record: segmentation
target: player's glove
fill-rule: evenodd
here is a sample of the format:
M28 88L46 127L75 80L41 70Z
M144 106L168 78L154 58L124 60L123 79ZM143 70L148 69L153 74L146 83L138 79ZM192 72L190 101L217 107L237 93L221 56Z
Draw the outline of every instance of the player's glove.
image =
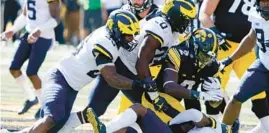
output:
M153 105L155 110L160 111L167 111L169 107L169 105L165 99L163 97L159 96L153 100L152 103Z
M216 35L218 40L219 47L220 49L225 51L230 50L228 49L232 47L231 46L225 39L226 35L222 35L225 33L221 33L215 26L213 27L210 28L210 29L215 32Z
M232 65L233 60L229 57L227 57L227 58L219 62L219 71L222 73L226 72L224 70L224 68L230 65L231 63Z
M221 85L219 79L214 77L209 77L205 79L202 84L202 88L207 91L219 90L221 87Z
M156 82L153 80L152 81L152 77L145 77L145 79L144 79L142 84L144 85L142 85L145 91L148 92L157 92L158 91Z

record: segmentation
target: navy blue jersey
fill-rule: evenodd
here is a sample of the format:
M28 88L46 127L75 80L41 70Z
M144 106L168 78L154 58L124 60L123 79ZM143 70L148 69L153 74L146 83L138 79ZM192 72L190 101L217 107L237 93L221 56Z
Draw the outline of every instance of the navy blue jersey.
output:
M238 42L238 44L249 31L251 27L251 25L249 21L248 20L248 16L250 9L254 6L255 2L255 0L220 0L218 5L214 13L215 19L215 24L218 29L222 32L226 33L227 34L227 38L226 39L231 41Z
M164 81L162 76L165 68L166 68L166 63L170 63L170 64L174 65L178 72L178 84L179 84L189 89L192 89L197 90L197 89L199 85L205 78L214 76L218 71L218 64L217 60L215 60L211 63L204 67L205 68L200 69L197 63L197 59L195 57L195 53L193 49L189 43L191 42L187 41L186 41L178 45L171 47L167 55L167 60L162 69L157 79L158 88L162 91ZM176 65L179 63L175 63L179 61L180 61L180 65ZM176 66L180 66L177 69Z

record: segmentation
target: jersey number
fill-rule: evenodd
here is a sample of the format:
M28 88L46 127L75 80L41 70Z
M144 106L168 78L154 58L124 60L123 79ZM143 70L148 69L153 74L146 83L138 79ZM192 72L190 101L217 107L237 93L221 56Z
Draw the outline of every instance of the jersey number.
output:
M167 22L162 22L161 24L160 22L160 26L163 30L164 29L168 27L166 23Z
M182 86L190 90L192 89L195 84L195 81L189 80L185 80L181 83L181 87Z
M261 51L265 53L266 51L265 41L264 32L262 29L255 29L258 42L261 42L256 44L260 46L259 47L261 48Z
M96 78L100 73L100 71L98 70L92 70L90 71L86 74L92 78Z
M255 2L255 0L243 0L243 5L241 9L241 10L244 15L248 15L251 8L252 7L254 6ZM239 6L242 0L234 0L233 4L232 5L229 10L230 13L235 13Z
M165 57L168 49L168 47L162 47L158 49L159 51L159 53L155 54L154 58L153 56L152 64L150 65L157 65L161 64Z
M28 18L32 20L36 20L36 12L35 8L36 2L31 0L28 0L27 2L28 14Z

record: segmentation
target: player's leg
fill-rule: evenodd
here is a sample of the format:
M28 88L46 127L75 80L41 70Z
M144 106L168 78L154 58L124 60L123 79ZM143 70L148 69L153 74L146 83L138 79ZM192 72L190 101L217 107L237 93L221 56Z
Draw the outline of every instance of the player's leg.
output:
M235 94L233 98L229 103L225 110L223 119L223 123L228 125L232 125L234 121L238 118L241 108L243 102L244 102L253 96L269 88L268 81L268 77L266 73L268 73L268 70L262 65L258 59L251 65L251 66L248 70L244 75L241 81L240 90L237 94Z
M40 37L35 44L31 44L33 45L31 51L29 59L29 61L26 72L34 87L36 96L37 96L39 101L41 102L41 90L40 90L42 86L41 80L37 74L40 67L45 59L47 52L51 46L52 44L52 39L47 39Z
M55 69L50 74L48 78L44 80L44 87L42 95L44 99L42 108L44 111L44 117L34 124L31 128L30 132L33 133L43 133L47 132L54 126L55 126L66 118L67 118L71 111L73 103L75 100L77 93L77 91L73 90L68 84L61 72L59 70Z
M87 123L89 123L87 117L87 110L88 108L92 108L98 117L104 114L108 106L113 100L117 95L119 93L119 89L114 88L109 86L103 77L101 75L97 77L92 81L92 86L91 90L89 94L89 99L87 107L83 110L78 112L72 112L66 123L64 125L59 131L58 133L66 133L70 132L75 128L82 124Z
M260 123L262 118L269 117L269 107L266 100L266 95L265 91L263 92L258 94L251 98L252 102L252 110L255 114L260 120ZM235 62L233 66L233 70L234 70L237 76L237 77L241 78L244 73L245 72L246 72L249 66L253 63L256 58L254 49L253 51L244 56ZM255 89L254 87L253 89ZM258 129L257 127L256 129Z
M25 102L24 106L18 113L18 114L22 114L24 113L34 105L38 103L38 102L33 91L31 86L27 78L24 73L20 72L22 71L20 70L24 62L29 58L31 50L31 45L27 43L27 39L28 33L27 33L23 35L20 40L21 40L17 50L15 54L11 63L10 70L11 75L15 78L16 82L23 88L25 92L28 97L26 101Z

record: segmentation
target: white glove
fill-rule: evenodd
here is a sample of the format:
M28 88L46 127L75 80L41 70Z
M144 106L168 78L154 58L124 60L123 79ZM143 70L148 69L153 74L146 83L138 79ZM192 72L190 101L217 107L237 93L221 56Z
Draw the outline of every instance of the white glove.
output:
M205 92L200 92L200 95L199 96L200 100L209 101L221 101L223 98L223 94L221 90L219 89L217 90L213 90Z
M208 91L216 90L220 90L221 86L219 79L214 77L209 77L205 80L204 81L202 85L202 88Z

